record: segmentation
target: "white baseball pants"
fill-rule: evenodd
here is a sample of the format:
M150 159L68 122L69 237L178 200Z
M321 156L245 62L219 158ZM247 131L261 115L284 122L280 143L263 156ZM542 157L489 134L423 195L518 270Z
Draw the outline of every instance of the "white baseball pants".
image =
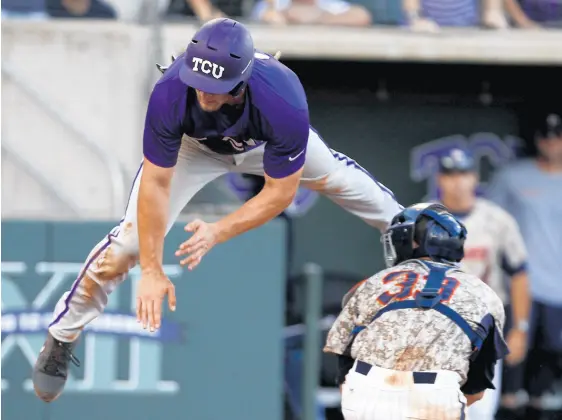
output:
M68 342L76 339L84 327L102 313L107 303L109 294L125 279L129 270L138 263L137 202L142 165L134 181L124 218L114 229L93 248L72 288L64 294L56 305L49 331L58 340ZM346 210L359 217L372 226L382 230L402 208L395 200L393 194L353 160L342 154L328 148L316 132L311 128L310 132L302 181L302 185L315 190L331 199ZM168 231L190 199L208 183L229 172L234 172L263 175L263 160L264 144L240 155L219 155L210 151L203 145L194 140L184 137L171 185L168 225Z
M342 413L345 420L468 420L466 409L466 399L460 390L460 375L451 371L419 372L397 371L370 366L369 371L359 369L357 360L349 372L342 387Z

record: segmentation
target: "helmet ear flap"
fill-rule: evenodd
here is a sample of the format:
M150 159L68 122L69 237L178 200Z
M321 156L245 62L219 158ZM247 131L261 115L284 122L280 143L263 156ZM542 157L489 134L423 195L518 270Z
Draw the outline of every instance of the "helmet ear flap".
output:
M425 239L423 244L426 252L431 258L442 258L451 261L457 262L461 261L464 256L464 248L463 246L464 238L462 234L458 237L452 237L446 229L434 220L430 220L427 225Z
M430 254L433 247L434 249L441 241L445 241L449 239L449 233L441 226L437 222L433 220L428 220L425 231L424 245Z

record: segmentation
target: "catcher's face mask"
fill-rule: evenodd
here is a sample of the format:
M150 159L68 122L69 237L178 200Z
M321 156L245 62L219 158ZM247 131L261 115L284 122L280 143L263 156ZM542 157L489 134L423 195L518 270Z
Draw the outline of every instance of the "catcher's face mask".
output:
M398 263L412 257L413 253L414 227L414 222L406 222L395 226L391 226L381 237L381 241L383 248L384 257L387 268L393 267Z

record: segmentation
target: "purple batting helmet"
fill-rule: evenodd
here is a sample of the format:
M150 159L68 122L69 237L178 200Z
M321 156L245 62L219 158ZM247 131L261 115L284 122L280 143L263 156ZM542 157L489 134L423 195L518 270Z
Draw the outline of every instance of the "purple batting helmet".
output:
M214 94L237 93L244 86L251 75L254 61L254 45L253 40L247 28L239 22L226 18L220 18L209 21L196 32L186 50L185 58L179 73L180 79L186 84L191 87L204 92Z

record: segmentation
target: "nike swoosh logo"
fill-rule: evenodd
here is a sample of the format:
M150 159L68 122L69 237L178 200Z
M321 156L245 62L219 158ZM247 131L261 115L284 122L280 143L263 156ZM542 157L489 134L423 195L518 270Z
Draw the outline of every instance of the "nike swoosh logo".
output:
M289 157L289 161L293 161L298 158L298 157L304 153L304 150L303 150L295 156L293 157Z

